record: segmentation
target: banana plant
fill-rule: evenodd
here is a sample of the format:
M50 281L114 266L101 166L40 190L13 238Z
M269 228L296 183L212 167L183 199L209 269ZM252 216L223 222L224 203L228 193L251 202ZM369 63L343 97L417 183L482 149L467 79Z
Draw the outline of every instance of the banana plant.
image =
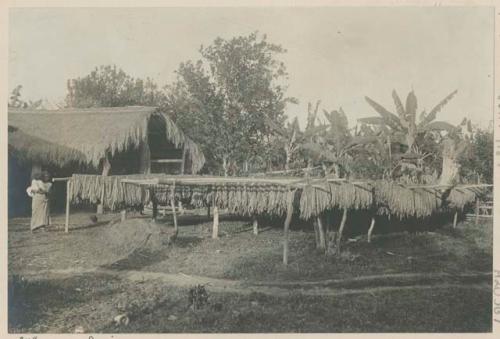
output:
M363 135L354 133L354 136L348 126L347 116L341 107L339 110L323 111L327 122L321 125L325 130L314 140L308 141L301 145L302 149L306 150L309 155L315 162L319 162L323 164L326 176L341 178L345 176L349 171L349 165L356 151L369 144L378 144L379 138L375 135Z
M303 145L309 142L312 142L326 130L328 126L317 126L316 123L320 102L321 101L317 101L315 107L310 102L308 105L308 109L307 122L304 131L301 132L297 117L292 122L288 122L286 126L281 126L269 119L267 121L268 126L275 132L276 140L285 153L285 170L288 171L292 162L298 155L300 150L303 149ZM305 159L310 163L310 158Z
M453 91L432 108L428 114L424 109L420 114L417 120L417 111L418 107L417 98L413 90L408 95L404 106L397 92L393 89L392 96L396 110L396 114L390 111L370 98L365 96L367 103L380 115L372 117L358 119L359 122L365 124L383 126L387 128L388 134L392 142L399 143L407 147L406 153L416 153L417 148L416 140L421 135L430 132L438 132L445 131L450 132L454 130L455 126L443 121L435 121L437 115L442 109L456 94L457 90Z

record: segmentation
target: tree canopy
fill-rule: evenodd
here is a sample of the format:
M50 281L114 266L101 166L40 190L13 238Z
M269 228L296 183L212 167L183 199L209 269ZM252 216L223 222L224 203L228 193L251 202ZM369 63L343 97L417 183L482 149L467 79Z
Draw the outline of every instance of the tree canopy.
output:
M155 106L161 101L163 95L154 81L148 78L145 80L133 78L124 71L114 65L98 66L86 76L68 80L67 85L66 105L69 107L79 108L100 107L111 107L137 105Z
M177 81L167 89L168 109L177 120L181 128L194 128L199 134L193 138L204 139L213 164L219 163L224 174L234 174L250 171L249 167L269 169L273 166L273 157L276 138L269 122L283 127L285 120L285 108L288 103L296 102L296 99L285 97L286 87L284 83L287 77L286 68L283 62L278 60L278 55L286 52L281 46L268 42L266 37L255 32L249 35L226 39L218 38L209 46L200 48L201 59L195 62L189 61L181 64L177 72Z
M389 110L367 96L366 101L379 115L360 119L354 128L349 127L346 113L341 109L323 109L323 115L319 117L320 100L315 105L309 103L305 128L301 129L297 119L287 121L286 110L288 105L298 103L297 99L286 96L288 77L286 66L280 59L286 51L282 46L268 41L266 36L255 32L247 35L228 38L217 38L210 44L199 48L199 59L182 61L175 72L176 79L162 87L151 79L134 78L115 65L103 65L95 68L89 74L67 81L66 106L78 108L139 105L159 107L172 118L183 131L202 148L206 158L205 172L216 174L237 175L284 170L322 168L321 174L338 177L383 178L407 182L437 182L439 174L449 176L444 182L460 177L468 181L492 181L492 132L477 130L469 138L459 131L466 125L455 126L443 121L436 120L438 114L458 92L453 91L436 104L429 112L419 109L417 97L412 90L403 101L395 90L391 91L395 109ZM26 101L21 98L21 86L17 86L11 93L8 107L25 108L39 108L43 101Z

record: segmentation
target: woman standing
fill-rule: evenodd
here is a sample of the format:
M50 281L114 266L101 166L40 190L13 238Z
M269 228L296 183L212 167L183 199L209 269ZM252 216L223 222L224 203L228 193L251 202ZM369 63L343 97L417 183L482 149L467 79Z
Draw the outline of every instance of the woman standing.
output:
M32 212L31 225L30 227L32 232L35 230L50 224L50 216L49 196L51 189L52 184L50 176L48 172L45 171L40 174L34 175L31 186L27 189L28 195L32 196Z

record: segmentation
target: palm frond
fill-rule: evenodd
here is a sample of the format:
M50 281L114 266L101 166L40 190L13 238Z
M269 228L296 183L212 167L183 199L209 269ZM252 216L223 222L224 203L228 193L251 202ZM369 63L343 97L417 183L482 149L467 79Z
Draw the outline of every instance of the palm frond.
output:
M401 100L396 91L394 90L392 91L392 95L396 108L396 110L398 114L401 119L404 119L406 113Z
M377 113L379 113L389 127L396 129L400 126L400 122L398 116L390 112L385 108L370 98L365 96L365 100L374 108Z
M417 103L417 99L414 93L414 91L412 91L408 94L406 102L406 107L405 112L406 110L405 119L408 124L408 127L415 126L416 114L417 109L418 105Z
M419 126L423 126L433 121L444 106L455 96L458 91L456 90L455 90L438 103L425 117L421 122L420 120Z

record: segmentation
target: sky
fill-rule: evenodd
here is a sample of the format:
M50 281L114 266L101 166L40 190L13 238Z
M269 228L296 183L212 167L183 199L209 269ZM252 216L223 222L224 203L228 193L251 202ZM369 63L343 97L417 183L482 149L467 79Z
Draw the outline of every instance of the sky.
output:
M342 107L348 116L350 123L355 123L358 118L377 115L363 97L368 96L393 111L392 90L396 90L404 101L409 91L414 90L418 99L419 112L424 109L428 111L448 94L457 89L459 94L438 114L438 119L457 124L466 116L485 128L493 118L494 14L492 7L388 7L240 8L12 8L9 14L9 90L21 83L23 98L34 100L42 98L57 102L64 100L67 79L86 75L98 65L115 64L133 77L152 78L162 86L175 80L174 72L182 61L199 59L199 45L209 45L216 37L229 38L257 31L267 35L269 41L283 46L288 51L279 57L286 65L289 74L287 95L298 99L300 104L287 106L286 114L290 117L299 117L302 127L306 119L308 102L321 101L321 108L329 111Z

